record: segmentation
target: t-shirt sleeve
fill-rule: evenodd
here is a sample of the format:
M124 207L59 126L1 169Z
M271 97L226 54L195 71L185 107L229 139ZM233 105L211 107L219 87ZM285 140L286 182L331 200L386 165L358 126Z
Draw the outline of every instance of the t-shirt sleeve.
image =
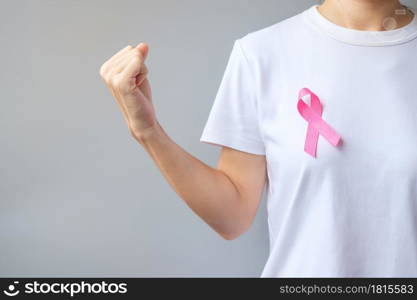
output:
M221 146L225 146L253 154L261 155L265 154L264 144L260 134L254 77L245 53L238 38L234 43L222 80L201 136L200 141L206 143Z

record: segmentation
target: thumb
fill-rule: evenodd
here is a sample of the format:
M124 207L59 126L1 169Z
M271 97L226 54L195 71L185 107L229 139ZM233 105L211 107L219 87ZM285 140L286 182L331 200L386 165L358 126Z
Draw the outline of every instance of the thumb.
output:
M149 48L148 44L144 43L141 43L137 45L136 48L140 50L142 54L143 58L143 60L146 60L149 50Z

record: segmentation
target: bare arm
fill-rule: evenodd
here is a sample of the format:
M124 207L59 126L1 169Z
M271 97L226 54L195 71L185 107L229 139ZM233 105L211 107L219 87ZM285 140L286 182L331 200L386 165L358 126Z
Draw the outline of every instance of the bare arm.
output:
M116 99L122 111L132 136L141 144L156 164L166 179L177 193L195 213L224 238L228 240L235 239L246 231L251 225L258 209L266 179L266 167L265 156L251 154L226 147L222 148L221 154L216 168L211 167L187 152L172 140L157 121L152 103L150 86L146 76L147 70L144 64L148 49L142 44L134 48L130 46L122 50L105 63L101 68L100 73Z
M266 178L265 171L265 157L235 150L227 147L223 147L221 153L217 168L212 168L187 152L178 145L169 137L158 123L156 127L145 132L139 140L155 162L165 177L178 194L196 214L200 216L205 222L226 239L234 239L246 231L252 223L258 208Z

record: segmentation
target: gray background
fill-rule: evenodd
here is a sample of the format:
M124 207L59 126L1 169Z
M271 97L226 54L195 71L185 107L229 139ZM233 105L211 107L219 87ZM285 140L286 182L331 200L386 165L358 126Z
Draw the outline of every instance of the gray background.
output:
M118 107L99 76L100 65L123 46L145 41L151 46L148 63L155 104L160 123L175 141L192 154L215 167L220 148L198 142L200 137L235 39L289 17L317 3L313 0L220 0L84 1L39 1L0 0L0 82L1 90L0 135L0 276L73 276L128 277L233 276L246 277L259 276L266 261L269 248L264 198L252 229L235 241L225 241L192 212L171 188L145 151L131 138Z

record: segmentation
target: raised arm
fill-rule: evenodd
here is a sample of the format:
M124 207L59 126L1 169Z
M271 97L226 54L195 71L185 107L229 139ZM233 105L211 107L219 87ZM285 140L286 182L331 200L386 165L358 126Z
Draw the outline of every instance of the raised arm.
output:
M149 50L146 44L141 43L136 47L129 46L121 50L102 65L100 73L118 104L127 123L130 133L147 152L151 157L166 179L176 192L196 214L202 218L208 225L225 239L231 240L236 238L248 230L252 223L257 212L266 180L266 165L265 156L252 154L240 151L227 147L222 148L221 154L216 168L211 167L187 152L170 138L157 120L152 100L151 90L147 75L145 61Z

